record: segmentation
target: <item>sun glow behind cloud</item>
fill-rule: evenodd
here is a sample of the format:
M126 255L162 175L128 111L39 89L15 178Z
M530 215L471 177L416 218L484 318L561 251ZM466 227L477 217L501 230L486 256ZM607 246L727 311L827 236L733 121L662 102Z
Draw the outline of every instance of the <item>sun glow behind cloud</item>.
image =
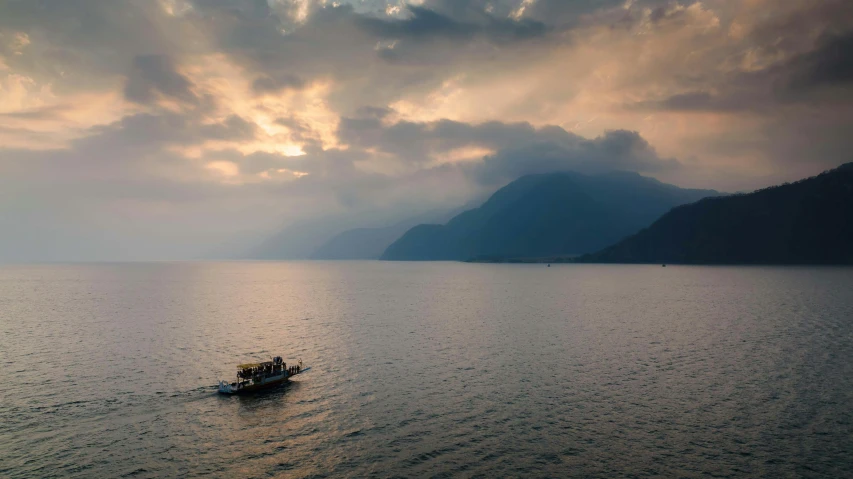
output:
M261 95L253 91L251 77L244 69L220 54L200 58L191 64L185 65L181 72L194 84L197 92L213 99L214 106L206 113L209 125L224 121L234 115L255 126L257 131L249 138L229 139L213 139L185 148L176 149L190 158L200 158L209 153L229 149L248 155L260 152L278 154L284 157L298 157L306 154L305 149L307 144L324 149L339 147L335 131L339 116L328 107L327 100L332 84L326 81L317 80L303 89L284 91ZM222 171L230 182L240 175L239 168L224 167L220 162L213 168ZM266 174L259 177L270 180L279 179L279 175ZM296 172L292 175L298 178L309 173ZM281 168L278 173L290 172Z

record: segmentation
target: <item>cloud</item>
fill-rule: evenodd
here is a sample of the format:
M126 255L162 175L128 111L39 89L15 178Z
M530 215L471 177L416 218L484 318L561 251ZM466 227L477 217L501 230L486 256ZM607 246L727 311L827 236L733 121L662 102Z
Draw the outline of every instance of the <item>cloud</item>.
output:
M633 171L654 174L667 170L677 169L681 166L677 160L660 158L655 150L635 132L618 130L607 132L603 135L594 139L566 138L562 141L555 141L546 139L504 149L487 158L473 169L479 182L490 185L500 185L523 175L559 171L575 171L587 173L598 173L610 171Z
M819 39L817 46L814 50L793 59L787 66L791 69L789 86L794 89L810 89L825 86L843 86L853 83L853 29L841 34L826 34Z
M295 75L289 75L285 74L285 75L274 78L267 76L260 77L255 79L252 84L252 87L255 92L260 94L269 93L274 93L289 89L300 89L304 87L304 81Z
M537 128L525 123L509 124L498 122L471 124L450 121L381 123L377 117L388 118L389 112L367 108L363 118L342 119L339 130L343 148L315 148L298 157L260 151L245 153L230 147L263 134L254 123L233 114L221 119L196 115L198 111L139 113L93 129L65 149L41 151L2 150L2 190L16 196L17 204L63 203L63 221L74 223L75 238L51 251L50 256L66 254L75 243L102 244L102 258L121 257L120 251L136 247L141 258L169 251L189 251L201 233L225 235L236 225L256 225L273 217L298 218L306 212L324 214L335 211L416 211L464 203L473 193L490 190L523 174L559 170L602 171L614 168L652 170L677 166L658 157L652 148L635 133L615 131L594 139L585 139L554 126ZM199 215L199 221L171 225L163 241L136 238L143 223L154 230L179 213ZM112 227L114 245L105 245L97 224L114 215L134 219L134 224ZM280 119L282 124L310 137L310 128L296 119ZM183 150L208 144L200 158L186 157ZM37 206L34 215L49 224L53 214ZM453 151L486 151L472 156L452 157ZM230 219L217 224L203 223L214 217ZM18 233L41 234L25 227ZM177 241L181 230L189 241Z
M408 10L411 16L401 19L385 19L365 17L359 19L359 25L376 37L386 39L406 39L418 41L428 41L437 39L468 42L478 37L497 44L515 41L522 41L544 36L547 32L547 26L542 22L526 19L515 20L510 18L501 18L482 11L477 23L460 21L431 9L409 5Z
M59 115L71 110L70 105L50 105L46 106L14 111L0 113L0 116L7 118L30 120L43 120L56 118Z
M775 106L786 106L791 104L824 105L828 107L836 107L841 99L846 103L853 100L853 94L843 91L853 80L853 30L839 34L825 34L818 38L813 49L789 57L759 69L749 71L735 70L724 79L713 86L716 92L704 91L692 91L675 94L661 100L641 101L631 106L647 109L679 111L742 111L746 110L765 111ZM839 89L838 93L829 97L820 93L827 88Z
M23 55L6 56L8 66L15 71L20 71L39 82L51 82L59 92L76 92L104 89L126 74L135 57L156 54L169 54L176 58L191 50L198 39L196 33L177 17L167 14L161 1L140 2L121 0L106 2L95 0L42 0L37 2L17 1L0 3L0 31L26 34L30 42Z
M199 116L195 110L185 114L164 111L156 114L142 113L124 117L120 120L109 125L93 127L89 135L73 141L75 149L96 150L102 152L97 156L104 156L106 152L113 152L131 149L143 149L155 151L171 146L190 146L211 141L241 141L253 139L257 133L256 125L236 115L231 115L219 121Z
M841 87L853 79L853 58L849 52L853 43L853 4L843 1L829 0L818 4L796 1L780 5L773 15L757 15L761 11L745 12L730 21L727 29L717 28L714 35L701 37L704 42L711 42L719 60L717 66L708 62L697 64L704 76L683 74L676 77L673 87L682 89L662 98L638 102L638 106L668 110L758 110L793 102L832 105L837 99L819 95L817 91L829 87ZM653 10L649 18L658 23L665 14L657 14L658 10ZM685 50L699 48L699 44L686 43ZM691 9L675 8L680 15L685 15ZM695 49L688 55L696 55ZM678 68L670 71L678 73Z
M853 119L851 68L853 3L845 0L808 1L530 0L319 1L311 0L43 0L0 3L0 230L15 231L16 240L0 239L0 256L12 257L29 243L53 250L52 257L121 258L133 249L139 258L178 257L241 229L258 230L312 216L348 212L370 216L461 204L523 174L569 169L589 172L622 169L642 172L679 185L735 190L795 179L848 161L853 142L847 130ZM34 241L49 230L57 241Z
M132 69L127 81L124 91L125 96L128 100L142 104L153 104L157 99L157 94L191 104L197 103L198 99L192 91L193 85L186 77L177 71L171 58L165 55L140 55L133 59Z
M591 173L615 170L624 170L654 173L679 167L677 160L660 158L654 148L636 132L620 130L607 131L602 136L592 139L584 138L552 125L537 128L528 123L509 124L498 122L471 124L445 120L421 123L402 121L391 124L384 124L376 118L343 118L340 124L339 137L351 146L396 158L400 161L434 166L439 159L454 151L486 151L490 153L476 157L464 158L456 164L470 174L473 180L485 185L500 185L526 174L571 170Z
M267 0L192 0L192 5L199 11L206 12L219 10L228 14L251 19L262 19L268 17L271 13L271 9Z

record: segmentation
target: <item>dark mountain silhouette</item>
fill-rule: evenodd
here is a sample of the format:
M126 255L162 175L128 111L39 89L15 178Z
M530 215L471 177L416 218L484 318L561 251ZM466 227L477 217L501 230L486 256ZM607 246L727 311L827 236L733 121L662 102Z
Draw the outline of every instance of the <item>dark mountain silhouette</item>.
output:
M693 204L678 207L667 213L648 228L602 251L579 258L579 262L721 264L853 264L853 162L818 176L746 194L704 199Z
M588 253L599 249L639 230L673 207L719 193L708 190L686 190L633 173L617 172L591 176L574 173L555 173L525 176L500 189L480 207L460 214L444 225L425 224L414 227L387 248L381 258L387 260L464 260L481 257L539 257Z

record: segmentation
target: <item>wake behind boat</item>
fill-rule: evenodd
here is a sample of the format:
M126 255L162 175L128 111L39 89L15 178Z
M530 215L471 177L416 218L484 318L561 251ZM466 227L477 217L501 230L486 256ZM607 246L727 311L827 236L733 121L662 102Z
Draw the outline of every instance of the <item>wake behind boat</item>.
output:
M311 369L303 367L301 359L296 365L288 366L279 355L270 361L254 363L241 364L237 366L237 381L230 382L220 379L218 391L223 394L236 394L252 392L273 387L288 381L290 377L303 373Z

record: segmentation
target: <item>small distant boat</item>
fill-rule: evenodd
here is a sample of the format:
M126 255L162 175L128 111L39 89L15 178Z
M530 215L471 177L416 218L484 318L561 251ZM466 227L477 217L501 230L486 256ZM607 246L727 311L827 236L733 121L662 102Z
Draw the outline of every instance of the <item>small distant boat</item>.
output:
M662 264L662 267L666 267L666 264Z
M304 368L301 359L296 365L288 366L279 355L270 361L255 363L241 364L237 366L237 376L236 381L231 382L221 379L219 383L218 392L224 394L237 394L253 392L272 387L288 381L290 377L306 372L311 368Z

